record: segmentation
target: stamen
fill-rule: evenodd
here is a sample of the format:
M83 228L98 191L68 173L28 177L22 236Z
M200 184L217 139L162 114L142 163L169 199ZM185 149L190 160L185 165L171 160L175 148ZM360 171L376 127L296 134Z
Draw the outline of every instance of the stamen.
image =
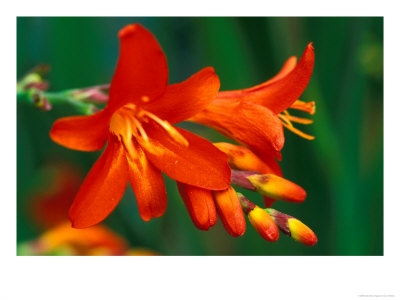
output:
M295 117L291 116L287 111L284 111L285 115L279 114L278 115L278 116L281 120L283 125L284 126L291 131L296 134L303 138L310 140L316 139L314 138L316 137L307 134L294 127L291 121L303 124L310 124L313 122L312 120Z
M155 115L151 113L146 111L142 111L142 116L146 116L154 121L158 124L163 127L163 128L170 136L173 140L182 145L186 147L190 146L189 145L189 142L171 125L168 121L162 120Z
M313 120L304 118L302 118L290 115L287 111L284 111L285 114L287 119L288 120L296 123L308 125L313 123Z
M283 126L284 126L291 131L296 134L306 139L311 140L315 139L315 137L307 134L283 122L282 121Z
M296 100L290 107L290 108L299 110L307 112L312 115L315 113L316 106L314 101L308 102L304 102L300 100Z
M149 140L148 136L145 131L141 124L136 118L132 117L131 116L132 121L133 121L136 128L139 132L141 137L146 144L150 141Z
M132 160L133 159L137 156L136 153L135 148L134 150L132 138L133 134L132 126L129 114L125 113L125 118L124 116L125 124L124 129L125 129L121 136L122 141L123 145L127 151Z
M285 116L281 114L278 115L278 116L281 120L282 121L285 123L286 123L286 125L293 127L292 123L291 122L287 117L288 116Z

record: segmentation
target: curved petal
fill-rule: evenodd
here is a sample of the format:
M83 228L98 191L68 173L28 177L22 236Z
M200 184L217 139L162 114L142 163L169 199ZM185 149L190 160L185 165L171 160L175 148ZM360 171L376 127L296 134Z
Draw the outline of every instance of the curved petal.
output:
M265 82L262 83L253 87L239 90L227 91L222 91L218 93L217 98L217 99L230 98L236 98L242 96L247 93L258 89L266 86L284 77L290 73L295 67L297 63L297 59L294 55L286 61L280 71L273 77Z
M221 191L214 191L215 204L217 208L218 214L221 219L224 226L227 231L231 236L236 237L240 236L244 234L246 229L246 223L243 211L237 194L233 188L230 185L229 188L225 190Z
M168 82L168 70L166 58L159 44L152 33L138 24L133 24L125 27L119 32L120 46L119 58L113 78L110 87L110 95L107 109L114 111L120 107L128 103L132 103L136 104L154 100L163 94Z
M270 84L285 77L286 76L296 67L297 61L297 57L293 56L286 60L286 61L279 72L273 77L269 80L262 85L265 85Z
M107 138L109 122L109 115L103 110L95 114L88 116L77 116L62 118L55 121L50 132L50 136L53 141L65 147L76 150L87 151L95 151L100 150L103 148Z
M314 49L311 42L306 48L299 62L293 70L288 74L277 80L275 79L270 82L265 83L249 89L241 90L239 95L236 91L231 97L228 93L222 94L225 99L236 99L242 101L247 101L265 106L275 113L277 114L285 110L293 104L301 95L307 86L313 72L314 60Z
M128 181L128 167L124 149L121 143L114 136L110 135L108 140L108 144L104 152L94 165L86 177L78 192L70 209L69 214L70 219L74 228L85 228L97 224L106 218L114 209L119 202L123 195Z
M268 109L262 106L250 103L238 101L234 101L227 99L214 100L205 110L204 110L190 119L190 121L196 122L213 128L230 138L242 144L246 145L262 158L270 156L274 156L280 159L280 152L284 143L284 135L281 122L277 116Z
M135 142L133 142L135 147L135 157L131 158L128 154L127 156L129 168L129 181L135 194L140 215L144 221L148 221L153 218L162 216L165 213L167 205L167 195L164 180L160 170L153 166L147 158L142 148Z
M149 144L139 140L149 159L155 166L170 177L177 181L206 189L215 190L225 189L229 186L231 174L226 155L206 140L185 130L179 128L175 128L190 144L186 147L177 143L159 126L151 123L144 125L144 127L149 139Z
M212 193L212 191L181 183L177 182L178 189L193 222L196 227L201 230L207 230L211 227L215 225L217 221L217 214Z
M207 67L193 75L184 82L168 86L163 96L160 98L143 106L144 109L155 114L160 118L168 121L173 124L183 121L199 112L207 107L217 95L220 85L219 79L212 67Z

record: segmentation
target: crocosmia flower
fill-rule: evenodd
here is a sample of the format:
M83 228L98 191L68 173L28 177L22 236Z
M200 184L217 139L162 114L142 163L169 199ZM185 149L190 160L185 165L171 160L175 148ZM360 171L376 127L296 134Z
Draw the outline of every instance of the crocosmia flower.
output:
M232 139L246 146L262 159L271 164L275 164L273 158L281 159L281 150L284 144L283 126L306 138L314 138L294 128L292 122L308 124L313 121L292 116L287 112L288 108L296 109L314 113L314 102L306 103L298 99L307 86L312 74L314 63L314 49L310 42L306 48L298 64L296 57L289 58L277 75L271 79L259 85L247 89L219 92L215 100L203 111L189 120L212 127Z
M224 190L228 188L231 174L226 155L205 139L172 125L185 120L205 109L216 98L220 84L219 80L212 67L205 68L181 83L168 85L168 71L166 58L160 46L152 34L140 25L127 25L119 32L120 44L119 60L110 87L109 100L105 108L94 115L67 117L56 121L51 129L50 136L55 142L72 149L84 151L99 151L106 145L104 152L89 172L74 200L69 214L73 227L84 228L100 222L110 214L123 196L128 180L133 189L141 217L146 221L164 214L167 204L167 195L161 171L181 184L204 190Z

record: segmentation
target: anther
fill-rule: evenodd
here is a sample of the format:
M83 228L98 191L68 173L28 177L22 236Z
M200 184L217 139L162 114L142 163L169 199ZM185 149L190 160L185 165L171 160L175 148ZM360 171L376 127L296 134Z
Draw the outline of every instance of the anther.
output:
M314 101L309 102L305 102L300 100L296 100L290 107L290 108L299 110L307 112L311 115L313 115L315 112L316 107Z

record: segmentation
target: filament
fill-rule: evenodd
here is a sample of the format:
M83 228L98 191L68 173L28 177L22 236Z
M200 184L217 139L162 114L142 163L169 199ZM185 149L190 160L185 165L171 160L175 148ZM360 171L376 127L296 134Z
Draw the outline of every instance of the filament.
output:
M285 115L279 114L278 116L281 120L284 127L285 127L294 133L305 139L311 140L315 139L315 137L307 134L294 127L291 121L303 124L310 124L313 122L312 120L300 118L292 116L286 111L283 111Z

